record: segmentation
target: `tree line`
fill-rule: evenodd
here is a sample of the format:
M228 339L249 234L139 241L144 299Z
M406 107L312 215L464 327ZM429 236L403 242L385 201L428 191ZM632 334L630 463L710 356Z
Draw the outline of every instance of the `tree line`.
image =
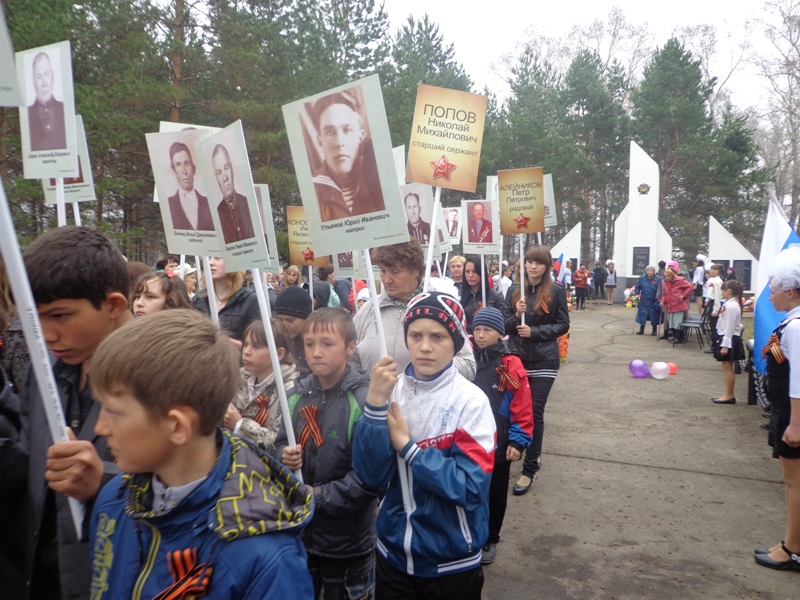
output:
M254 181L269 184L279 242L286 257L285 206L301 204L280 106L376 72L380 76L393 146L408 144L417 85L423 83L489 95L478 191L472 195L445 190L443 205L460 205L461 198L484 198L485 178L498 170L540 165L553 176L559 224L544 234L545 243L554 243L579 221L583 224L583 260L612 258L614 221L628 201L628 142L635 139L659 165L661 221L673 237L674 249L688 257L706 249L708 216L715 216L750 249L757 252L765 210L765 187L773 183L800 192L790 175L800 167L786 165L786 144L767 137L760 118L736 110L707 66L706 55L692 50L699 38L713 39L713 31L683 31L659 47L649 46L647 28L632 26L616 8L606 18L561 40L535 36L522 40L500 67L511 93L502 99L492 89L478 89L435 24L428 17L410 18L391 36L386 10L373 0L130 0L42 1L2 0L16 51L65 40L71 40L77 112L84 117L98 200L82 206L84 222L91 222L114 238L129 258L150 263L165 250L160 213L152 198L154 185L144 134L158 130L159 120L223 127L240 118L243 122ZM0 169L22 245L56 223L53 208L44 205L40 181L22 179L18 110L0 108ZM784 151L766 160L768 143Z

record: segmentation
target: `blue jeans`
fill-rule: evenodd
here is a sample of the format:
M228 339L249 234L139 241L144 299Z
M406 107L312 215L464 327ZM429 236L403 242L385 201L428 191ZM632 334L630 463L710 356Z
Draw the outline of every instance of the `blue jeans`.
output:
M308 567L314 586L316 600L324 590L324 600L373 600L375 591L375 554L371 553L364 557L352 559L336 559L308 554Z

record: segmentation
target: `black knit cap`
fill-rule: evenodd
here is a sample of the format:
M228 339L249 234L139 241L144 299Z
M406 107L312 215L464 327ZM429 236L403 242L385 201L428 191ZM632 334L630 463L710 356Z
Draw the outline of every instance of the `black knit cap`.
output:
M409 324L413 321L420 318L428 318L433 319L445 326L453 340L456 354L460 351L466 340L466 326L463 307L452 295L436 292L424 292L413 298L408 305L404 320L404 336L407 345L407 333Z
M308 292L299 286L293 286L285 289L277 296L275 304L275 311L276 315L283 315L291 317L305 319L309 317L312 312L312 301Z

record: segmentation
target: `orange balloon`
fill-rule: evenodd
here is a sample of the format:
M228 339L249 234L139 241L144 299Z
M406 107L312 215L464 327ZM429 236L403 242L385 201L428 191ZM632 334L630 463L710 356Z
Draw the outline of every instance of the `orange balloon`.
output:
M670 375L675 375L678 371L678 366L674 363L669 362L671 363L667 363L668 368L669 366L669 371Z

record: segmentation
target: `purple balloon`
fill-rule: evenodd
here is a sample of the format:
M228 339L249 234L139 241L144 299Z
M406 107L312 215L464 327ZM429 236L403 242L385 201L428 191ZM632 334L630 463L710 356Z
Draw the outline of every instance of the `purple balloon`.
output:
M629 370L634 377L639 378L645 378L650 376L650 369L646 362L640 359L636 359L631 361L629 365Z

